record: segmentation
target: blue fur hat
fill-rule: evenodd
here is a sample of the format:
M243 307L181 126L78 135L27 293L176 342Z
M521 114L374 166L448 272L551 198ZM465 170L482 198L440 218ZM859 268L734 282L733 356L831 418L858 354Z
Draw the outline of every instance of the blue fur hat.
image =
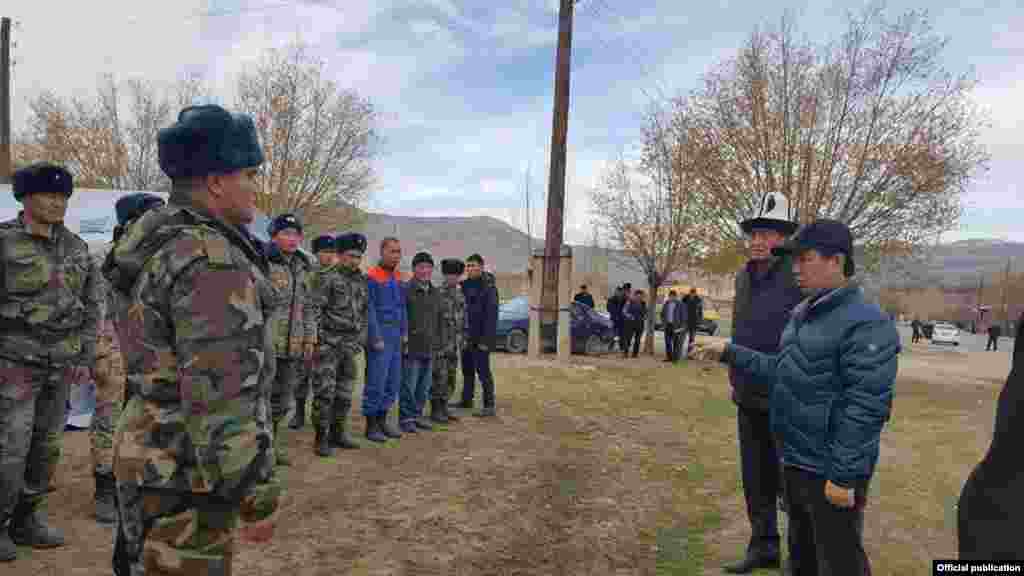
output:
M161 197L152 194L139 192L120 197L115 204L115 209L118 225L122 226L141 215L151 208L163 206L165 202Z
M45 162L40 162L25 167L13 173L13 193L16 200L20 202L27 194L60 192L69 198L72 194L73 188L73 178L69 171L60 166Z
M254 123L248 115L232 114L220 106L207 105L187 107L181 111L175 124L158 132L158 151L160 167L170 179L199 177L218 173L223 174L261 165L265 160Z
M314 254L316 254L322 251L335 251L335 239L329 235L322 235L315 238L312 242L312 250Z
M285 213L277 216L269 223L267 232L269 236L273 237L278 233L288 228L291 228L297 231L301 234L303 230L303 227L300 220L293 214L289 213Z
M336 238L335 245L336 250L339 254L347 251L354 250L365 253L367 242L366 237L359 233L350 233L341 235Z

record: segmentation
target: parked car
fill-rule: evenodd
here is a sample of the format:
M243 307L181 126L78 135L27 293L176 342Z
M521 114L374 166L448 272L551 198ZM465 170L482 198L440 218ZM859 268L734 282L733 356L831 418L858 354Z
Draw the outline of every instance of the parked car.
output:
M699 322L697 328L697 333L713 336L718 332L718 325L717 321L721 319L720 315L717 310L709 306L705 302L704 312L704 316ZM655 317L655 331L662 331L663 327L661 320L661 304L657 309L657 313Z
M608 316L578 302L571 302L570 307L571 323L570 328L572 353L592 355L604 353L613 349L616 337L612 322ZM521 296L508 300L500 305L496 332L497 348L513 353L526 353L528 346L529 320L529 305L527 297ZM545 350L554 350L555 344L556 324L542 327L543 346Z
M931 336L932 343L948 343L958 347L960 339L960 329L950 323L944 322L939 322L934 325Z

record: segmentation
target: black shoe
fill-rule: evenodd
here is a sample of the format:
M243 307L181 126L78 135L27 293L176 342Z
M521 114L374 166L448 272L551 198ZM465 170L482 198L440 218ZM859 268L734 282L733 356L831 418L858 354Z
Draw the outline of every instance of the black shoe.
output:
M496 411L494 406L487 407L485 406L478 412L474 414L474 416L482 418L492 417L496 417Z
M414 434L418 433L417 427L415 421L409 420L400 423L399 427L402 433L407 434Z
M65 541L61 531L47 524L44 511L32 508L25 504L18 504L10 522L9 530L10 538L15 544L23 546L30 546L34 548L52 548L65 545Z
M444 417L450 422L457 422L460 418L456 415L450 411L449 407L446 401L441 401L441 407L443 411Z
M350 402L342 400L336 400L333 405L334 422L329 431L329 441L332 446L348 450L359 449L360 445L352 438L348 431L348 416L351 406Z
M380 428L380 425L376 416L366 416L366 438L373 442L383 443L387 441L387 437Z
M780 568L780 559L778 555L764 555L754 551L748 551L746 557L742 560L736 563L724 566L723 568L726 573L735 574L748 574L759 568L777 569Z
M98 522L104 524L110 524L116 522L115 490L116 490L115 480L112 474L106 474L94 473L95 485L95 517Z
M8 532L2 524L0 524L0 562L10 562L17 559L17 551L15 543L10 538Z
M430 418L432 422L439 424L448 424L449 419L445 411L444 401L440 400L434 399L431 402Z
M290 429L297 430L302 429L305 424L305 414L306 402L305 397L301 399L297 399L295 412L288 426Z
M333 448L330 441L328 430L323 426L318 424L316 427L315 438L315 452L317 456L324 457L329 457L333 455Z

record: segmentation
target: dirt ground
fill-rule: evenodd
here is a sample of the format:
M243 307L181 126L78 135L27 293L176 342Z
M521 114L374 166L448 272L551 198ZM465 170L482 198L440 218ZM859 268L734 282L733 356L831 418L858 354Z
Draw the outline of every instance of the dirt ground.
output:
M672 367L650 357L625 362L618 358L575 359L570 363L495 355L499 419L464 418L442 430L405 437L399 441L319 459L312 454L312 430L285 433L295 464L284 472L286 493L273 541L259 545L241 544L235 573L249 575L546 575L719 574L718 563L733 559L748 537L739 484L734 410L722 368L694 361ZM989 442L996 397L1010 366L1007 353L943 354L908 345L902 357L893 419L886 432L865 535L876 574L922 574L931 558L953 556L955 531L949 515L960 485ZM50 497L50 518L67 533L68 546L43 552L19 548L20 558L2 571L13 576L109 574L112 530L90 520L92 488L87 432L70 432L59 474L59 490ZM353 432L363 433L359 418Z

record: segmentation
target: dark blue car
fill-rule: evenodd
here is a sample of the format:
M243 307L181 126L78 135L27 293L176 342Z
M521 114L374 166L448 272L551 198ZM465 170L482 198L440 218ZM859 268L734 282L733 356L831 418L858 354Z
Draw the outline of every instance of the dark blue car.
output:
M570 306L571 324L571 339L572 353L594 355L608 352L613 349L616 337L610 317L578 302L572 302ZM529 306L527 297L521 296L512 299L500 305L496 333L497 347L513 353L526 353L528 345L529 315ZM544 326L542 332L544 349L549 352L555 349L556 325Z

